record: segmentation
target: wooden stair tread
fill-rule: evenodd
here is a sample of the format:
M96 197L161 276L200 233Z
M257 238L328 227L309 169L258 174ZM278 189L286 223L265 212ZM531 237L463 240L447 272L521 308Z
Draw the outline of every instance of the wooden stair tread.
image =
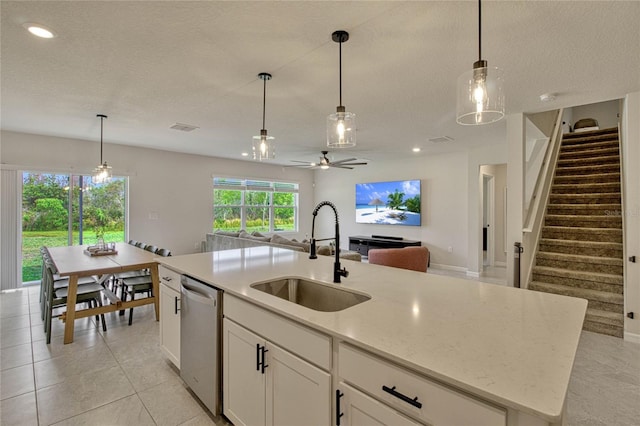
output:
M606 283L608 284L623 285L623 277L620 275L597 272L589 272L542 266L533 266L533 272L542 275L558 276L560 277L576 279L587 281L593 281Z
M618 249L622 249L623 244L616 242L609 242L587 241L582 241L559 239L541 238L539 242L552 245L566 245L570 246L591 247L614 248Z
M623 305L624 301L624 298L622 294L616 294L602 291L571 287L559 284L552 284L543 282L533 281L530 286L533 291L541 291L557 294L586 299L590 301L596 301L618 305Z
M568 261L599 264L606 265L623 266L623 262L622 258L605 257L582 255L560 253L546 252L538 252L537 257L551 259L555 259L564 261Z

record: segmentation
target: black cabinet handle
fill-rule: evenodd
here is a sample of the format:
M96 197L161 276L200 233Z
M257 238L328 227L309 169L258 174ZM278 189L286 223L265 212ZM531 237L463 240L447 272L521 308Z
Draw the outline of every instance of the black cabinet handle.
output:
M260 371L261 363L260 357L261 353L261 346L258 342L258 344L256 344L256 370L259 371Z
M269 365L268 366L265 362L265 353L269 351L266 348L266 346L262 346L261 350L262 354L261 369L261 373L264 374L265 374L265 370Z
M174 296L174 312L177 316L179 310L180 310L178 306L179 306L179 303L180 299L176 296Z
M340 401L341 397L345 394L339 391L341 390L337 389L336 392L336 426L340 426L341 424L340 419L345 414L341 412Z
M422 403L418 402L418 398L416 395L416 397L412 399L409 397L395 390L396 386L391 387L393 388L386 387L388 386L383 385L382 390L394 396L411 405L420 409L422 408Z

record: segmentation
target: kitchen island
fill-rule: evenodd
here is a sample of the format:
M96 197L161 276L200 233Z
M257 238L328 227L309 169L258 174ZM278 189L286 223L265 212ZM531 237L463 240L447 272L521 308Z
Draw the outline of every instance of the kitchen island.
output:
M505 425L531 425L562 424L565 407L565 399L587 304L585 300L381 266L348 261L343 262L350 275L339 284L333 284L333 258L311 259L304 253L270 247L246 248L157 259L166 267L218 287L225 292L223 310L226 316L226 301L239 300L328 336L334 356L326 369L332 377L332 387L337 388L342 372L338 364L342 357L339 351L370 354L414 374L450 388L464 397L476 398L504 412ZM283 277L298 277L369 295L371 299L338 312L319 312L253 289L250 284L274 280ZM400 411L412 417L414 408ZM430 423L429 418L416 415L416 419ZM338 403L334 401L332 409L335 414ZM234 302L228 306L241 306Z

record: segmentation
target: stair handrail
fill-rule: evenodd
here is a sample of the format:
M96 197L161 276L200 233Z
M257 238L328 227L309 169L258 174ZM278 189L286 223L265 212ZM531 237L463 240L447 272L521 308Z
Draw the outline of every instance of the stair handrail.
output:
M545 214L545 210L550 196L553 179L555 175L555 169L562 141L562 125L563 109L557 110L557 116L550 140L546 150L543 165L537 179L534 191L533 200L533 205L530 205L524 227L522 231L522 242L523 252L521 256L521 273L525 276L522 281L524 288L527 288L530 281Z

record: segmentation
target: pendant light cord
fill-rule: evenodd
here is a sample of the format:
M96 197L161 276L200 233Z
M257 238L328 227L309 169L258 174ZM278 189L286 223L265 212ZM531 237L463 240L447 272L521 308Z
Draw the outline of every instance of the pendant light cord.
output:
M103 126L104 116L101 116L101 134L100 157L100 163L102 166L103 162Z
M341 50L342 44L342 38L339 43L339 96L340 101L339 103L341 107L342 105L342 55L342 48Z
M267 79L265 77L263 80L264 85L263 86L263 112L262 129L265 129L265 124L266 104L266 83Z
M482 34L481 27L481 0L478 0L478 19L479 23L478 28L479 34L478 38L479 42L478 53L479 51L479 61L482 61L481 46L481 38Z

